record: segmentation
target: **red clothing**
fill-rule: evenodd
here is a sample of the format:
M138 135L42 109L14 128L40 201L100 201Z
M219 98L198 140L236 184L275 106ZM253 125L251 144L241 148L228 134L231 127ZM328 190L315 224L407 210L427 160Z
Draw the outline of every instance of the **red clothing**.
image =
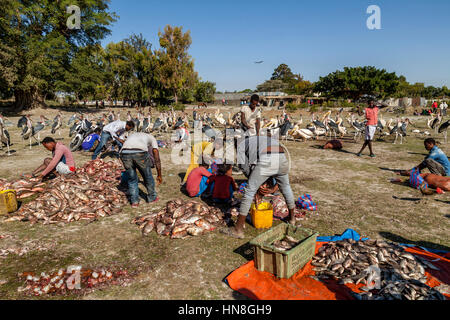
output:
M59 142L57 142L55 148L53 152L53 156L52 160L42 174L44 176L48 175L51 171L55 169L58 164L62 161L63 155L65 158L66 164L70 169L73 173L75 170L75 164L73 156L70 150L63 144Z
M436 109L438 108L438 103L436 102L434 102L432 106L435 110Z
M230 190L230 184L235 192L237 190L234 185L233 182L233 178L229 176L225 175L223 176L215 175L209 178L209 184L214 183L215 183L213 193L213 198L216 199L221 199L223 200L228 199L231 197Z
M373 107L375 108L366 108L365 113L366 113L367 125L368 126L377 126L378 124L378 118L379 108L377 107Z
M190 197L195 197L199 194L200 190L200 184L203 177L204 176L208 177L208 178L213 174L203 167L198 167L191 171L191 172L188 177L186 184L186 189Z

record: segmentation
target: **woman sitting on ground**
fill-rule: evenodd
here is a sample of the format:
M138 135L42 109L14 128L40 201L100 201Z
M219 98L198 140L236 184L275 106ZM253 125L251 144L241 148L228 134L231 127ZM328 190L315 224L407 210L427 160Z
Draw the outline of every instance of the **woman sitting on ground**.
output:
M208 178L212 176L211 168L209 170L209 164L203 162L200 166L192 170L189 175L187 179L186 186L186 191L190 197L199 197L205 192L208 187Z

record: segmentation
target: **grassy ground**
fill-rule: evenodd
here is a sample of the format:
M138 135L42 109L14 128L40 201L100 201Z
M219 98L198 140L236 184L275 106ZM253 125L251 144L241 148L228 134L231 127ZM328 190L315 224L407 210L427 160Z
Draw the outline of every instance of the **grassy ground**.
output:
M232 271L253 258L248 242L261 232L247 225L245 240L237 240L226 238L217 231L199 237L182 240L172 240L152 234L144 239L136 226L130 224L132 217L161 208L168 200L185 196L179 192L180 176L186 168L170 164L170 150L162 150L164 184L157 188L161 201L155 205L143 205L137 211L125 206L122 214L89 224L81 222L68 225L57 225L47 226L24 223L0 223L0 235L10 235L10 238L0 239L0 249L29 245L45 247L45 251L32 250L24 256L10 255L0 261L0 299L29 299L16 291L21 284L16 274L25 271L47 272L72 265L91 267L115 266L124 268L137 275L128 287L111 287L83 296L53 297L62 299L246 299L230 289L222 280ZM449 194L423 198L419 192L406 186L391 184L389 180L395 176L391 169L408 169L420 162L426 152L423 147L422 138L410 136L404 145L392 145L392 137L376 143L374 148L378 158L372 159L366 155L359 159L354 155L361 147L347 138L344 143L344 152L326 151L315 147L323 142L316 141L304 143L287 142L292 162L291 179L295 196L308 192L319 205L319 211L310 215L309 219L303 222L303 226L317 231L322 235L340 234L347 228L353 228L363 235L373 238L380 238L405 243L414 243L428 247L450 251L449 226ZM31 172L49 153L41 146L34 145L32 149L20 140L17 128L8 128L12 135L14 153L9 157L5 155L5 150L0 151L0 178L18 178L23 172ZM34 110L34 120L42 113L52 119L56 110ZM75 160L79 166L90 158L86 155L75 153ZM62 141L68 145L68 128L65 124ZM441 145L444 151L450 155L449 145ZM71 114L67 111L64 115L66 123ZM51 134L47 128L40 138ZM9 117L15 123L19 117ZM418 125L424 127L425 118Z

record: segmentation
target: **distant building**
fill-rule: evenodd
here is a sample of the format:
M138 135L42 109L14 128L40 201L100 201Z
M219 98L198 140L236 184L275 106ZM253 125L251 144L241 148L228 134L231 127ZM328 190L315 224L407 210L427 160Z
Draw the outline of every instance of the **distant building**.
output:
M64 103L65 102L67 98L72 98L74 101L76 98L76 97L74 93L60 92L56 92L55 96L57 101L60 103Z

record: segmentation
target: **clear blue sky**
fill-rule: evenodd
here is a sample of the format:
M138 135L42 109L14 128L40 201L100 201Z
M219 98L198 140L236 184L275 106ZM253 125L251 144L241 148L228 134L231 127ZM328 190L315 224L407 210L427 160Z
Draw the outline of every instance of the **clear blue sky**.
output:
M134 33L142 33L155 47L159 48L157 34L166 24L182 26L185 31L190 30L193 43L189 51L195 62L195 68L202 79L215 82L218 91L230 90L255 89L257 85L269 79L274 69L281 63L287 63L295 73L301 73L306 80L315 81L320 77L347 66L372 65L407 77L409 82L423 82L427 85L450 86L450 0L333 0L282 0L278 1L234 0L215 1L193 0L111 0L111 10L121 17L112 27L112 34L102 43L117 42ZM367 30L366 21L369 16L366 12L368 5L378 5L381 9L382 30ZM264 64L253 64L262 59Z

